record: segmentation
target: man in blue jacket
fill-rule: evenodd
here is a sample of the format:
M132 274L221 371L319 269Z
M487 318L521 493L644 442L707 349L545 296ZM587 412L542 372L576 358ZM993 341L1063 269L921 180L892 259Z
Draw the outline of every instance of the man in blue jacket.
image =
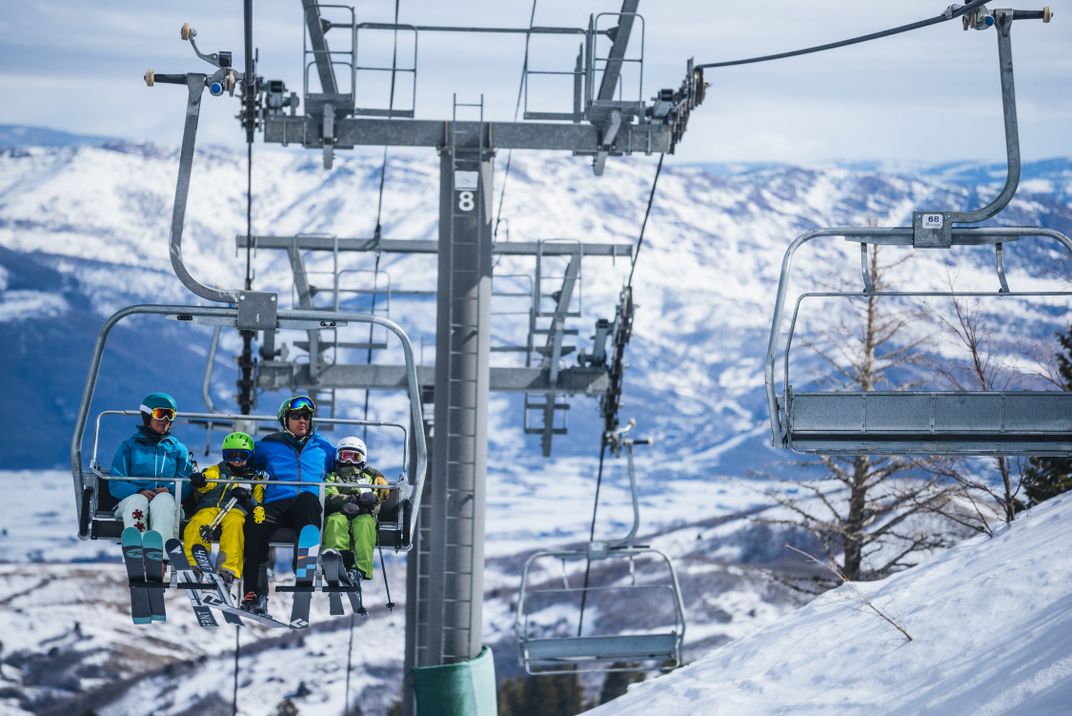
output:
M320 483L334 467L334 446L317 434L312 423L316 407L312 399L306 396L295 396L283 402L277 414L282 430L257 441L253 458L253 468L269 474L263 497L264 521L246 521L244 574L247 586L241 607L259 614L267 614L268 585L266 572L272 531L278 527L291 527L297 535L306 524L321 526L321 504L319 498L319 486L315 484L272 484L277 482Z
M135 527L143 532L149 529L157 530L165 540L178 537L178 510L174 495L174 478L187 478L193 470L188 448L170 433L177 407L174 398L166 393L157 392L147 395L139 406L142 422L136 433L121 444L114 457L110 473L112 477L130 477L161 478L157 480L108 480L109 491L119 502L115 513L122 518L124 527Z

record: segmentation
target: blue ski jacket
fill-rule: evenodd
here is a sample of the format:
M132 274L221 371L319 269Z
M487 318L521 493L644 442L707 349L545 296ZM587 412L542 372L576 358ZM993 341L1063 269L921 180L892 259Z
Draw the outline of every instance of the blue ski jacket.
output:
M170 479L176 477L187 478L192 472L192 464L187 447L171 434L159 435L140 426L138 432L123 442L116 452L111 468L111 476L168 478L156 481L144 481L108 480L109 490L114 499L121 500L139 491L164 486L174 495L174 486Z
M275 485L272 481L322 482L334 466L335 449L333 445L314 431L311 435L300 441L284 432L273 433L257 441L252 462L254 470L262 470L268 473L269 480L264 492L263 503L268 504L296 497L300 491L319 494L319 486Z

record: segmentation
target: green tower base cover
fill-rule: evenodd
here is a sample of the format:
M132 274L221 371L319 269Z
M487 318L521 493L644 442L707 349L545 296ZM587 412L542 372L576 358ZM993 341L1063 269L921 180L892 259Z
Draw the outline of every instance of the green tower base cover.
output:
M497 716L497 703L494 664L490 648L485 645L478 656L470 661L443 665L412 668L413 683L416 699L418 716Z

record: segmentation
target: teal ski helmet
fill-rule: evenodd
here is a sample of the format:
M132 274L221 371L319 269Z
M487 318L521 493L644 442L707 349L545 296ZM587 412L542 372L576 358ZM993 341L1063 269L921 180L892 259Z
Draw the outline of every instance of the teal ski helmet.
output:
M312 398L302 395L294 396L283 401L277 413L277 417L281 426L285 431L286 427L286 414L292 412L307 412L311 417L315 415L316 409L316 405Z
M174 419L177 409L177 405L175 399L169 394L162 392L154 392L145 396L141 402L139 410L142 415L143 422L147 424L152 417L166 418L169 422Z

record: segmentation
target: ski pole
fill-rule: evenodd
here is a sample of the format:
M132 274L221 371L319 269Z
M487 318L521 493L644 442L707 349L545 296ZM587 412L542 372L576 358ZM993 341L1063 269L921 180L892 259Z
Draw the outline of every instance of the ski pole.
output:
M379 547L379 553L381 565L381 570L385 586L385 590L387 595L387 602L386 606L390 612L392 611L395 605L391 598L390 593L384 557L382 549L382 544Z
M222 509L210 523L201 527L200 532L202 539L207 542L211 542L215 531L225 517L237 503L237 498L231 497Z

